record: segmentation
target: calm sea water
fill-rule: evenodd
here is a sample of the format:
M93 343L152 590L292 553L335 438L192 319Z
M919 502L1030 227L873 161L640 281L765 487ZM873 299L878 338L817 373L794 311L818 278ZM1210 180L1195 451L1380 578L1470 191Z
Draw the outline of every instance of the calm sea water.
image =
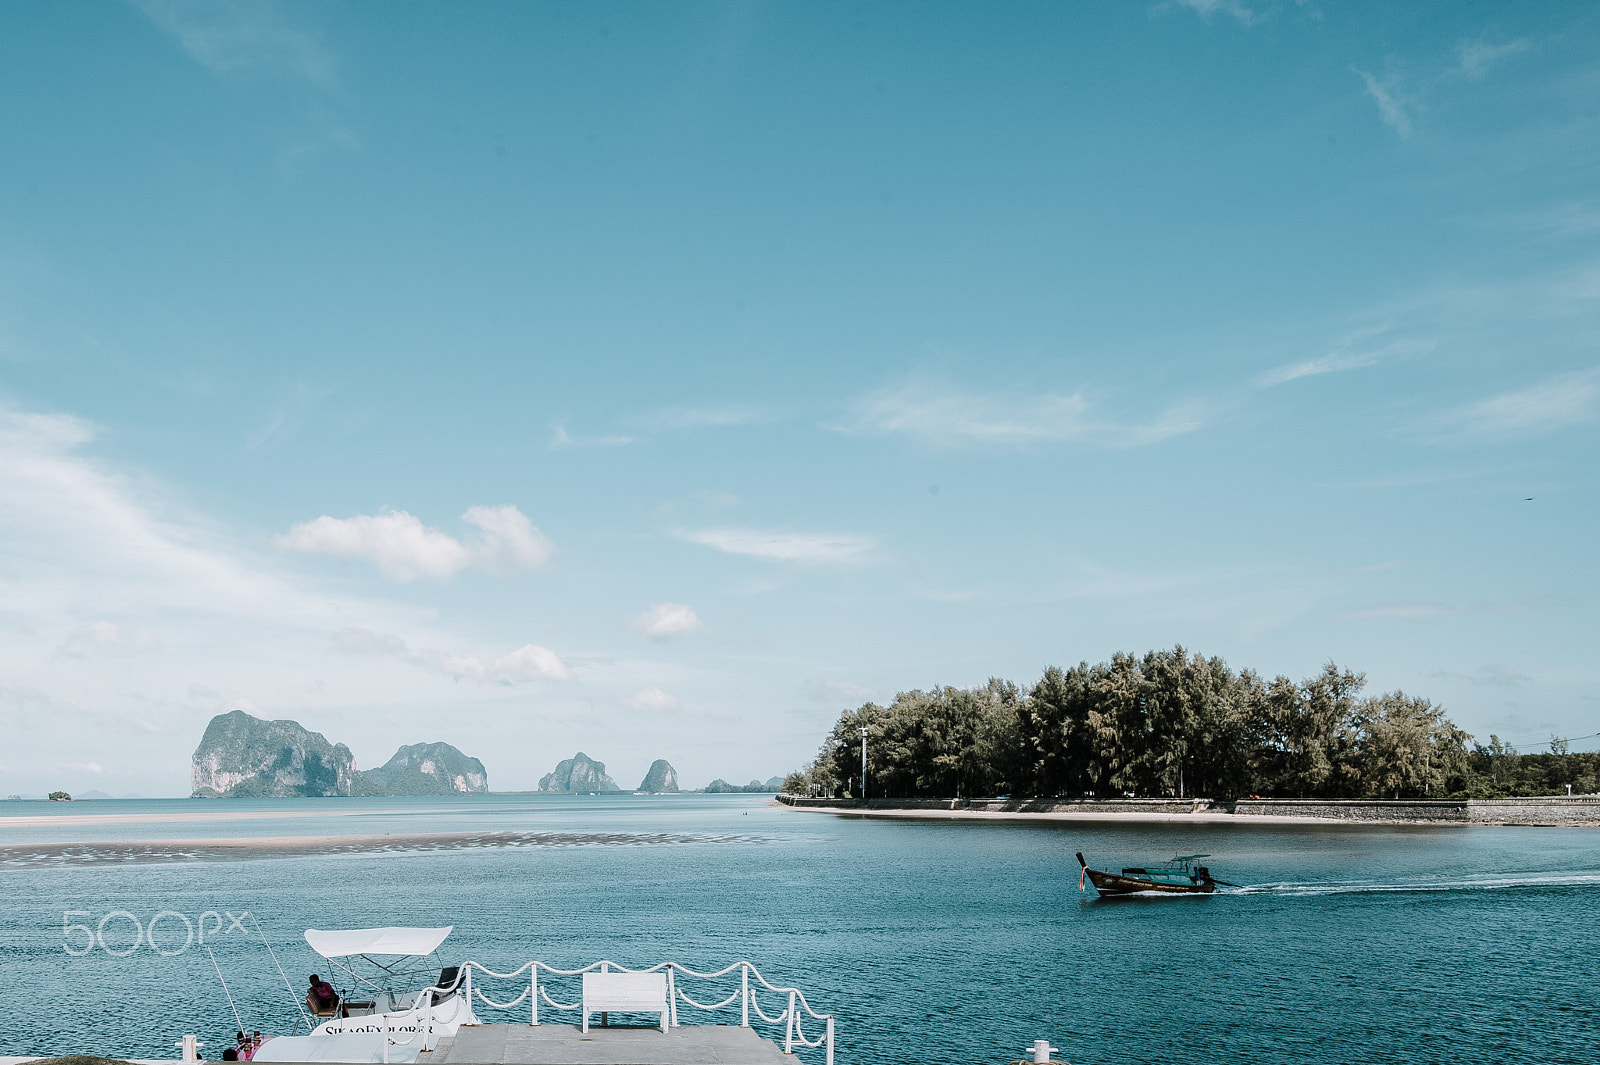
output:
M770 807L758 796L513 798L511 795L445 800L133 801L0 807L0 844L507 830L612 833L612 842L444 852L131 864L94 861L92 851L56 865L0 869L0 965L16 1005L0 1041L0 1054L111 1052L117 1056L176 1057L172 1044L186 1031L200 1034L213 1050L228 1044L233 1018L204 949L185 949L182 922L170 915L134 950L134 926L125 916L108 918L95 946L63 923L94 926L118 910L145 924L158 911L251 913L279 955L298 991L312 970L328 975L299 934L305 929L388 924L454 925L445 960L470 958L508 970L532 958L571 968L604 957L629 966L672 959L700 969L748 958L775 983L796 983L818 1010L836 1014L839 1062L1003 1063L1048 1036L1076 1064L1172 1061L1342 1063L1355 1061L1572 1063L1600 1061L1600 830L1013 824L856 820ZM1098 901L1080 892L1074 850L1108 867L1210 851L1214 874L1249 887L1208 897ZM250 919L209 941L248 1027L288 1032L298 1015ZM69 824L19 828L10 815L58 815ZM198 813L221 820L156 820ZM525 1006L503 1019L525 1022Z

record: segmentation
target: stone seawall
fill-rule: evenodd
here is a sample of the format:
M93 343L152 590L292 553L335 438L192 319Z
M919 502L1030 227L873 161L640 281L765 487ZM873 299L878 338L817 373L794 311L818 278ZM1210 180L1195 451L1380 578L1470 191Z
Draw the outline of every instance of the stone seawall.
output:
M1470 800L1310 800L1288 799L1241 799L1233 804L1233 812L1240 816L1287 816L1349 821L1421 823L1469 823L1472 819L1469 808Z
M1288 818L1380 824L1579 825L1600 827L1600 795L1527 797L1494 799L1376 800L1290 799L1243 799L1228 803L1203 799L881 799L867 800L812 798L778 794L777 800L792 806L847 812L940 811L1059 816L1110 814L1156 816L1204 815L1205 820Z
M995 813L1115 813L1188 814L1212 808L1211 800L1177 799L1123 799L1117 800L1015 799L869 799L866 803L853 799L813 798L779 794L777 800L791 806L843 810L891 811L898 810L965 810Z

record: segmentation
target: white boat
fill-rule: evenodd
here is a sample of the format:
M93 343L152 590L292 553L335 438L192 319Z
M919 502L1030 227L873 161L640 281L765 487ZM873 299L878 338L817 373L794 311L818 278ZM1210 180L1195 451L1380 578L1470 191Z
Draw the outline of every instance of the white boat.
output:
M465 995L459 994L460 968L440 966L436 953L454 927L438 928L391 927L345 930L306 930L305 938L310 948L333 966L331 982L340 996L336 1016L317 1024L309 1036L281 1036L265 1040L248 1060L266 1062L410 1062L443 1037L454 1035L461 1024L479 1024Z

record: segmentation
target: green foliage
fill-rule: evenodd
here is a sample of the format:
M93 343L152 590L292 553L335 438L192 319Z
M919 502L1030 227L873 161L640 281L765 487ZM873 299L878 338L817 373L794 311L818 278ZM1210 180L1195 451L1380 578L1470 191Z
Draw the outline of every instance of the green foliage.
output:
M71 801L71 795L64 791L51 791L48 797L49 801Z
M1570 755L1554 741L1551 755L1518 755L1493 736L1489 747L1478 746L1430 701L1398 692L1364 697L1365 676L1328 663L1318 674L1299 683L1280 675L1268 684L1252 671L1233 672L1221 658L1190 654L1182 646L1137 656L1120 652L1101 664L1047 669L1030 690L994 677L982 688L941 687L899 693L888 707L869 702L843 712L812 764L784 779L785 792L858 797L861 793L861 728L867 729L868 791L873 798L964 797L1007 793L1019 796L1200 796L1225 800L1247 795L1320 798L1541 794L1594 790L1600 775L1600 755Z

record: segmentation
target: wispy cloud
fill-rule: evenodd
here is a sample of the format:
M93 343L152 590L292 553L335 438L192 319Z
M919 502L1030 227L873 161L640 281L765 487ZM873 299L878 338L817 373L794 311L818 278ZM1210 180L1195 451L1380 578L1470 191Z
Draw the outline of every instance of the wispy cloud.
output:
M1348 612L1340 616L1341 621L1427 621L1447 617L1478 614L1519 615L1535 609L1539 601L1536 597L1521 597L1500 601L1479 601L1454 603L1424 602L1375 607Z
M692 607L685 604L665 602L655 604L631 618L629 623L631 628L652 640L661 641L703 630L705 626Z
M729 406L676 407L663 409L647 419L650 423L661 427L682 429L746 425L764 420L769 416L763 409L751 405L727 405Z
M1440 670L1428 675L1441 679L1463 681L1479 686L1502 687L1512 687L1532 683L1532 677L1504 664L1484 664L1470 674Z
M1434 340L1396 340L1380 346L1371 346L1361 342L1372 335L1370 330L1343 340L1328 352L1320 356L1275 368L1257 379L1259 387L1274 387L1297 379L1369 367L1389 358L1427 354L1437 345Z
M442 579L470 567L498 574L538 568L548 561L553 549L550 542L515 505L471 506L461 519L478 530L464 541L425 524L407 511L384 508L377 514L340 519L325 515L292 527L289 532L277 538L278 546L299 552L373 561L387 579L404 583L423 577Z
M143 654L159 649L159 641L149 629L138 626L122 625L104 620L93 622L70 633L55 653L63 657L82 659L101 654Z
M1349 612L1342 616L1344 620L1355 621L1388 620L1415 621L1428 620L1465 613L1462 608L1438 603L1415 603L1371 608Z
M328 88L336 84L338 73L335 58L313 32L286 23L282 6L258 0L135 0L135 4L156 27L169 34L190 57L217 75L261 73L299 78Z
M1508 392L1469 404L1431 419L1423 428L1433 435L1491 440L1540 436L1594 421L1600 413L1600 367L1558 375L1528 387Z
M625 446L635 443L635 439L631 436L619 434L584 437L575 437L569 434L564 425L556 425L553 429L551 439L548 446L550 450L562 450L576 448L615 447Z
M344 654L395 657L452 680L471 680L508 685L544 680L569 681L575 679L572 671L555 652L535 644L526 644L505 654L486 659L472 653L454 653L431 649L411 649L402 637L360 628L345 628L334 635L334 647Z
M1218 15L1230 17L1247 26L1253 24L1258 16L1258 12L1239 0L1175 0L1178 6L1192 11L1208 21Z
M728 553L786 562L824 564L859 564L866 561L874 544L870 538L852 535L774 532L739 528L716 528L680 533L681 538Z
M1470 78L1482 77L1491 66L1508 57L1529 51L1532 46L1528 39L1517 39L1500 43L1491 43L1483 38L1476 41L1464 42L1459 46L1459 61L1455 71L1461 75Z
M1139 447L1200 429L1205 423L1205 414L1198 402L1172 406L1152 420L1120 422L1097 414L1082 390L1069 394L1046 393L1009 396L970 393L914 384L864 398L856 404L856 418L849 430L865 433L909 435L929 442L1016 445L1068 442L1115 448Z
M1358 68L1352 68L1362 80L1368 93L1376 103L1383 121L1391 127L1402 140L1409 139L1412 134L1412 121L1398 92L1398 81L1392 78L1381 82L1373 75Z

